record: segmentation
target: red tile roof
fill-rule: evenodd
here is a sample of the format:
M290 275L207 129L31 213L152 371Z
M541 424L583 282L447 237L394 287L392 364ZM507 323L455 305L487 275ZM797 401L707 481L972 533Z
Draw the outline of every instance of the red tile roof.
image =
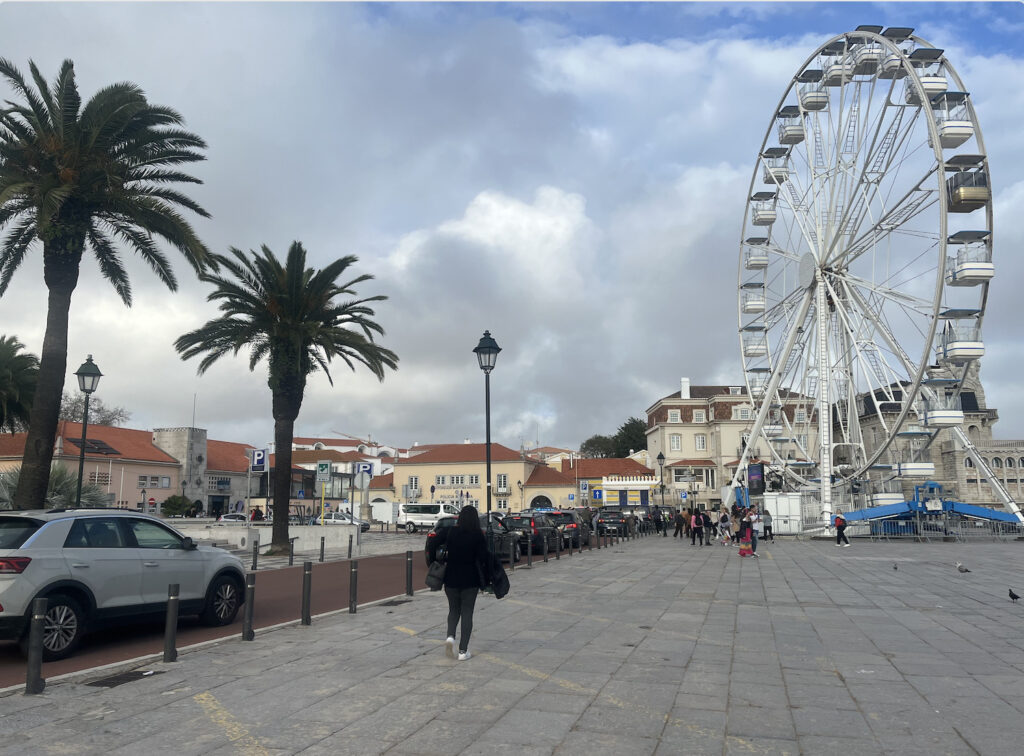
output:
M212 440L207 439L207 471L245 473L248 468L248 450L253 449L249 444Z
M91 460L122 459L153 463L180 465L180 462L153 444L152 432L148 431L98 425L89 425L87 432L87 440L103 442L117 453L102 454L86 452L86 458ZM58 424L57 435L57 447L62 448L64 457L78 457L80 450L78 444L81 440L82 425L76 422L62 421ZM0 457L22 457L27 433L0 434Z
M486 458L486 444L456 444L432 445L428 450L407 459L401 459L395 460L396 465L457 463L484 462ZM500 444L491 443L491 458L493 462L521 461L523 457L520 453Z
M561 459L561 469L562 473L575 479L581 478L586 479L603 477L613 475L646 475L652 473L649 468L630 458L584 458L575 460L575 466L570 464L572 460Z
M566 486L575 487L576 481L574 478L564 474L545 464L540 464L532 472L525 484L527 487L532 486Z
M293 437L293 444L310 445L314 445L319 442L326 446L339 447L355 447L364 442L354 439L336 439L316 437Z
M373 477L370 482L369 489L374 490L383 490L392 489L394 486L394 477L392 472L387 474Z
M668 467L716 467L714 461L707 459L682 459L671 463L665 466Z

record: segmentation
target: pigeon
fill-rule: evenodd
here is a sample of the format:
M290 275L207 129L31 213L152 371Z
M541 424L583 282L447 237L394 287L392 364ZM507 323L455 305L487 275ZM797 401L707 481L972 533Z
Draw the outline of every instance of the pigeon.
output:
M1011 601L1016 602L1020 597L1019 595L1014 592L1012 588L1010 588L1009 591L1009 597Z
M894 562L893 565L893 569L894 571L898 571L898 567L897 563Z
M957 568L960 573L968 573L972 571L966 567L959 561L955 563Z

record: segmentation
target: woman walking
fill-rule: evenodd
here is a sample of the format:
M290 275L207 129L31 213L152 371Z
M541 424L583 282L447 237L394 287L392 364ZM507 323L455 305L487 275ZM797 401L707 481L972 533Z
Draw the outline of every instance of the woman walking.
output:
M732 541L731 534L732 530L731 523L729 516L728 509L723 506L720 515L719 523L721 538L721 542L723 546L730 546Z
M763 513L763 518L764 540L774 543L774 538L772 525L773 519L769 510L765 509Z
M456 629L461 621L461 631L458 646L458 660L463 661L472 658L468 647L473 625L473 615L475 604L481 585L481 575L486 575L489 562L489 554L476 507L466 506L460 510L455 527L440 531L438 538L432 540L428 554L431 562L435 560L437 548L443 544L447 550L445 577L443 583L449 606L445 650L449 658L456 658Z
M740 523L739 538L740 542L739 553L739 557L748 557L746 556L756 557L752 549L751 538L752 523L751 525L749 510L742 510L740 517Z
M693 510L691 517L691 545L696 545L696 541L699 537L701 548L704 544L704 540L703 536L704 530L703 523L703 519L699 511Z

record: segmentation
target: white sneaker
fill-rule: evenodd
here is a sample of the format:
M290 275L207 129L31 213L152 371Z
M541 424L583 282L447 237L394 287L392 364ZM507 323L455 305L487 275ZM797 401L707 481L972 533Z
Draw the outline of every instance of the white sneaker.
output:
M456 647L456 642L455 638L450 636L445 641L445 651L448 658L455 659L456 657L455 649Z
M844 544L841 545L845 548L846 548L850 546L850 544L848 543Z
M458 656L458 660L461 661L469 660L472 656L470 651L468 650L463 652L459 652Z

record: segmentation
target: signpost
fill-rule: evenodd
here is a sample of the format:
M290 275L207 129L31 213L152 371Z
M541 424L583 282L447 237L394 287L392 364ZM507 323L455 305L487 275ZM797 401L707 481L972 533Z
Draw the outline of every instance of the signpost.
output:
M331 481L331 462L328 460L321 460L316 463L316 483L319 483L321 487L321 526L326 528L326 520L325 493L326 483Z

